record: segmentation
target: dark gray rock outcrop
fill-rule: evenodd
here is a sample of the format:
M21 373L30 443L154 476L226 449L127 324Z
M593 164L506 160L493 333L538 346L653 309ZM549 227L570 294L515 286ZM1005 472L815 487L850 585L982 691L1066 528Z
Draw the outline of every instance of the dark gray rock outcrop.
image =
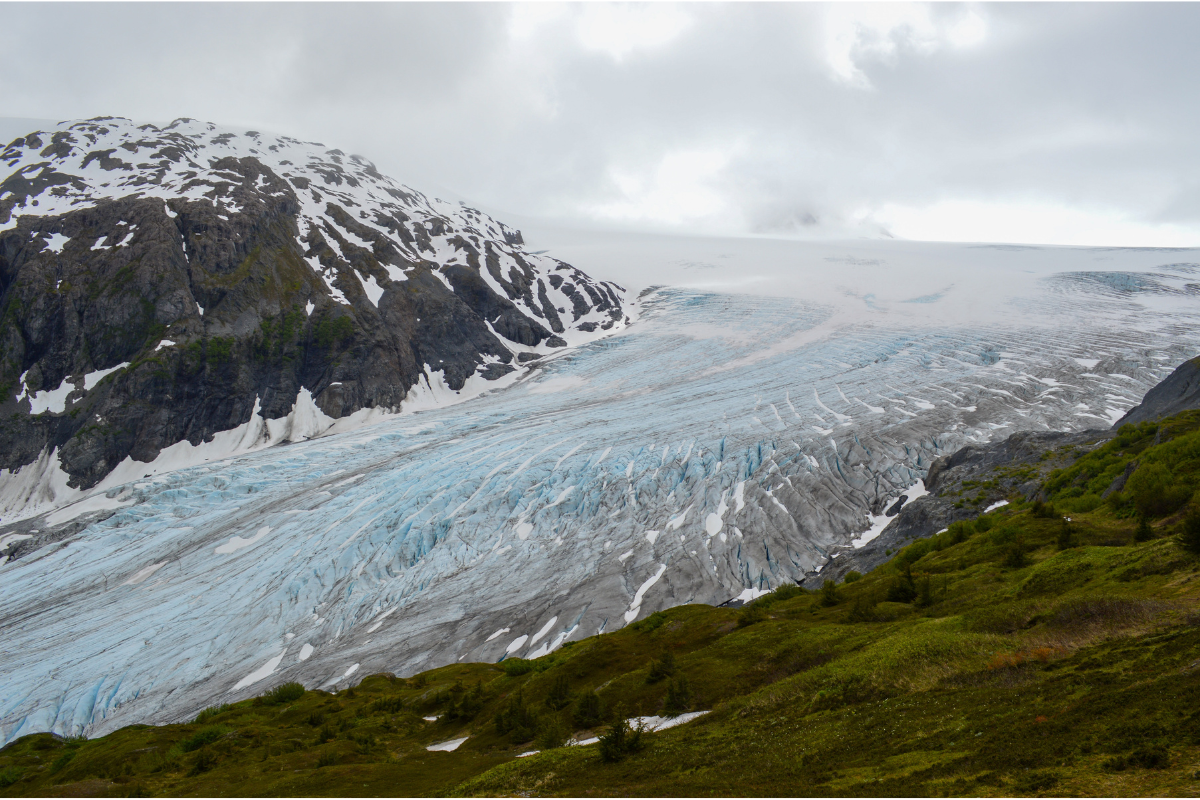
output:
M1136 424L1146 421L1156 420L1188 410L1200 408L1200 358L1185 361L1167 378L1147 392L1140 404L1131 409L1114 424L1114 431L1125 424Z
M52 452L74 488L93 487L126 458L149 463L167 446L185 440L196 446L259 415L269 420L288 416L306 390L321 413L336 419L366 408L398 409L419 383L430 391L459 392L471 381L500 379L551 351L626 323L620 286L596 282L564 262L523 251L522 235L472 208L437 201L381 176L368 161L317 145L253 132L236 133L186 119L162 128L102 117L24 136L0 152L0 161L10 172L0 183L0 469L15 471Z

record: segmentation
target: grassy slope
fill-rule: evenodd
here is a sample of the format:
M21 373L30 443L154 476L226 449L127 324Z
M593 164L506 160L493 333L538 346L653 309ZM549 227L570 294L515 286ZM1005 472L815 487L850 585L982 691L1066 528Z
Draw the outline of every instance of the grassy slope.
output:
M1195 795L1200 789L1200 558L1185 551L1176 535L1200 478L1200 411L1131 430L1052 475L1046 486L1057 511L1018 502L902 551L889 564L837 589L836 605L789 587L738 611L694 605L659 613L620 631L577 642L535 662L453 665L406 679L375 675L337 696L315 690L281 703L269 697L239 703L197 724L129 727L92 741L62 741L45 734L26 737L0 751L0 795L423 795L427 794L804 795ZM645 748L611 764L600 759L597 746L554 748L528 758L513 758L574 730L572 705L554 711L544 702L564 680L574 697L596 688L608 716L658 713L669 685L681 675L689 682L692 709L714 709L696 722L645 737ZM493 720L519 693L529 712L524 732L499 734ZM1100 495L1134 458L1146 474L1106 500ZM650 662L669 651L676 657L676 678L647 682ZM428 752L425 745L469 735L456 752ZM1148 540L1136 541L1138 508L1152 517ZM1071 514L1070 541L1063 541L1062 511ZM912 602L887 601L907 591L918 595Z

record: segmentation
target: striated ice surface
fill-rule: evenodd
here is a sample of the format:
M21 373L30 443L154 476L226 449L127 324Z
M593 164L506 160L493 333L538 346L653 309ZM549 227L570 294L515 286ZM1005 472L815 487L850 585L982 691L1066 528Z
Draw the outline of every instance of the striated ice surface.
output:
M641 300L642 316L630 329L562 353L509 387L460 404L391 418L356 431L291 443L114 487L103 512L74 521L69 535L4 563L27 540L5 537L0 560L0 741L37 731L97 734L129 723L178 721L209 705L252 696L288 679L334 690L380 670L403 674L454 661L537 656L573 639L621 627L665 606L754 596L823 564L830 552L873 530L887 502L914 491L932 460L963 445L1030 429L1107 427L1180 361L1195 354L1198 337L1187 264L1151 279L1168 288L1139 301L1146 281L1048 273L1028 278L1016 298L995 292L993 314L942 313L944 302L922 293L905 314L888 314L889 302L856 292L840 304L676 288L649 291Z

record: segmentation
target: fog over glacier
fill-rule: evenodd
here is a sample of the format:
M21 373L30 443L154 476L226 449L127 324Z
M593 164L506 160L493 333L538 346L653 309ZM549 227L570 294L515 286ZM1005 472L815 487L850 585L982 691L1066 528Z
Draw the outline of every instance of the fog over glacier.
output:
M1035 248L879 242L808 243L582 234L533 226L527 245L631 285L636 320L626 331L567 351L500 389L460 403L402 413L361 429L263 450L109 489L38 523L88 524L68 539L0 566L6 676L0 702L2 740L41 730L96 734L126 724L184 719L210 704L251 696L288 679L334 690L376 671L405 674L448 662L537 656L573 639L613 630L666 606L744 598L799 577L882 527L884 506L905 491L911 496L932 459L963 446L1026 430L1107 427L1179 362L1195 354L1200 253L1195 250Z

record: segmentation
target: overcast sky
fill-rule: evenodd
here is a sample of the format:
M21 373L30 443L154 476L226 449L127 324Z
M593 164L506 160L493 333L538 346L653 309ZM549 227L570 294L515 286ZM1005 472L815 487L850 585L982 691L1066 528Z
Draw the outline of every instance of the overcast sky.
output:
M452 191L495 213L685 232L823 237L894 235L910 239L1145 245L1200 245L1200 4L632 4L127 4L5 4L1 8L6 43L0 50L0 116L53 120L108 115L163 122L181 116L292 135L360 154L415 188Z

